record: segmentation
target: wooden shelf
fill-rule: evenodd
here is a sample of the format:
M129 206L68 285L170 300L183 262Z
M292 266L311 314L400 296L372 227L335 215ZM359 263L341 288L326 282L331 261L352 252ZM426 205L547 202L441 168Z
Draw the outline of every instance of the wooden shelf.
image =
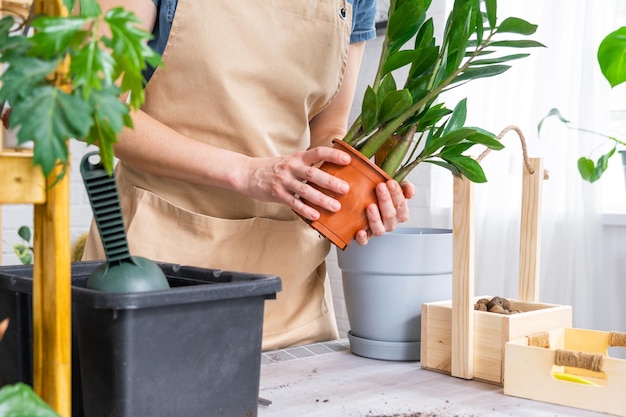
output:
M46 200L46 180L41 172L40 168L33 166L33 157L31 152L27 151L13 151L3 150L0 154L0 204L43 204Z

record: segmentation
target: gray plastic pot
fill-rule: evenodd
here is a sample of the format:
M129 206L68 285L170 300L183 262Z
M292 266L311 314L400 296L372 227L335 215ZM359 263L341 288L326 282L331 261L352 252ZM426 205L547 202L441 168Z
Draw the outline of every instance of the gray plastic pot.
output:
M343 251L337 251L338 263L341 270L345 301L350 326L349 339L352 352L357 355L376 359L395 360L420 360L421 308L423 303L445 300L452 298L452 231L448 229L420 228L405 227L371 240L366 246L350 245Z

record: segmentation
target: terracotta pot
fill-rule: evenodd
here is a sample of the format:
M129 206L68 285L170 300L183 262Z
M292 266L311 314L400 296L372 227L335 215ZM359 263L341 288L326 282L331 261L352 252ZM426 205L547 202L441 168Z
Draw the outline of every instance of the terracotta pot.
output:
M351 164L343 166L330 163L321 164L320 169L347 182L350 186L350 191L342 195L324 190L322 191L341 202L341 210L337 212L330 212L310 203L309 204L317 209L321 215L317 221L308 222L311 226L328 239L340 249L344 250L354 238L357 231L364 229L368 226L365 210L369 204L378 202L375 191L377 184L391 180L390 176L355 149L343 141L337 140L333 142L333 147L349 153L351 157Z

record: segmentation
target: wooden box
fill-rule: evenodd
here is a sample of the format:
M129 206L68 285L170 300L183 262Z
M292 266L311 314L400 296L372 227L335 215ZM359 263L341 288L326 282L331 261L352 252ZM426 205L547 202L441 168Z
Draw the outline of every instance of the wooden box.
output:
M507 315L474 310L473 379L502 385L503 381L504 347L508 341L541 331L562 327L572 327L572 310L570 306L510 300L512 310L520 310L521 313ZM421 357L420 362L422 368L451 374L452 300L422 304L421 341ZM474 299L491 298L485 296Z
M626 346L626 334L577 329L567 327L548 331L549 343L546 347L531 346L532 335L513 340L506 344L505 351L504 394L621 416L626 416L626 360L608 357L609 346Z

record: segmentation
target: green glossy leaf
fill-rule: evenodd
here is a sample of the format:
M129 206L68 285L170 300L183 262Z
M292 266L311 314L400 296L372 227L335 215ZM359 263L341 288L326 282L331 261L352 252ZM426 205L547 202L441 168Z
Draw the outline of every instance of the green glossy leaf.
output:
M0 416L13 417L60 417L56 412L39 397L35 394L31 387L22 383L17 383L13 385L6 385L0 389Z
M21 226L18 230L18 236L24 240L24 241L29 242L31 239L31 231L29 227L27 226Z
M538 26L530 23L522 19L515 17L509 17L504 20L496 29L496 33L514 33L524 35L531 35L535 33Z
M442 159L453 158L461 155L466 151L472 147L475 143L467 142L459 143L444 147L440 153Z
M362 103L361 110L361 121L363 128L364 132L369 132L374 129L378 122L378 104L376 92L372 88L370 85L366 89Z
M494 138L496 136L488 132L485 133L477 131L477 132L467 137L467 140L475 144L480 144L485 146L493 150L501 150L505 148L505 145L500 141Z
M497 14L497 0L485 0L485 5L487 17L489 23L489 27L493 30L496 26Z
M390 54L383 67L382 74L387 74L395 70L418 61L420 56L420 51L414 50L401 50Z
M388 45L388 51L393 52L397 51L408 41L415 36L419 28L424 21L426 16L426 11L430 4L431 0L407 0L398 4L396 9L391 15L388 20L387 35L389 40Z
M521 48L525 48L546 47L541 43L536 41L530 40L505 40L503 41L498 41L490 42L488 46L506 47Z
M595 166L593 161L585 157L581 157L578 161L578 169L581 176L584 180L591 182L596 181L593 179L595 172Z
M477 161L470 157L465 156L461 156L463 155L446 158L445 160L456 167L462 175L472 182L481 183L487 182L487 180L483 170L480 165Z
M488 65L490 66L471 67L458 76L454 81L456 83L475 79L484 78L495 76L503 73L512 67L505 65Z
M20 98L29 96L32 89L45 82L46 77L57 68L57 62L53 61L44 61L36 58L26 57L17 57L11 61L10 65L0 78L2 85L0 89L0 101L8 101L15 104Z
M397 90L397 86L394 78L392 74L386 74L381 81L377 91L377 97L382 100L386 98L389 93Z
M514 55L509 55L495 58L479 60L472 61L471 66L488 65L511 61L512 60L521 59L529 56L531 54L512 54Z
M434 68L439 54L439 49L436 47L431 47L429 48L425 48L420 50L412 64L406 84L411 89L417 88L419 77L426 73L427 79L430 78L430 74Z
M73 84L75 88L83 88L84 97L88 97L92 89L103 89L103 84L108 85L113 84L114 80L114 61L110 54L104 50L100 48L96 40L92 40L84 45L84 47L76 52L71 61L70 72L72 74Z
M76 44L85 37L84 29L83 29L88 20L86 18L78 16L64 17L56 17L42 16L33 20L32 25L36 30L31 39L33 46L30 52L31 56L38 56L46 59L50 59L54 57L63 58L63 52L66 51L71 44Z
M94 17L99 16L102 12L101 8L96 0L80 0L80 8L81 14L85 16ZM70 7L68 10L72 10Z
M597 53L597 58L602 73L612 87L614 87L626 81L626 27L621 27L605 37L600 44Z
M379 123L384 123L399 115L411 106L412 102L412 98L410 92L405 89L397 91L392 91L386 96L381 105L379 117Z
M43 86L33 90L32 95L16 103L12 103L12 112L11 116L20 121L20 129L17 136L24 141L31 140L35 141L34 154L34 163L41 166L45 176L49 175L57 162L68 163L68 150L66 141L71 138L83 138L89 129L91 116L89 110L77 96L67 94L51 86Z
M461 99L457 104L453 110L451 117L449 119L443 132L443 135L446 135L456 130L461 129L464 125L466 119L467 113L467 99Z

